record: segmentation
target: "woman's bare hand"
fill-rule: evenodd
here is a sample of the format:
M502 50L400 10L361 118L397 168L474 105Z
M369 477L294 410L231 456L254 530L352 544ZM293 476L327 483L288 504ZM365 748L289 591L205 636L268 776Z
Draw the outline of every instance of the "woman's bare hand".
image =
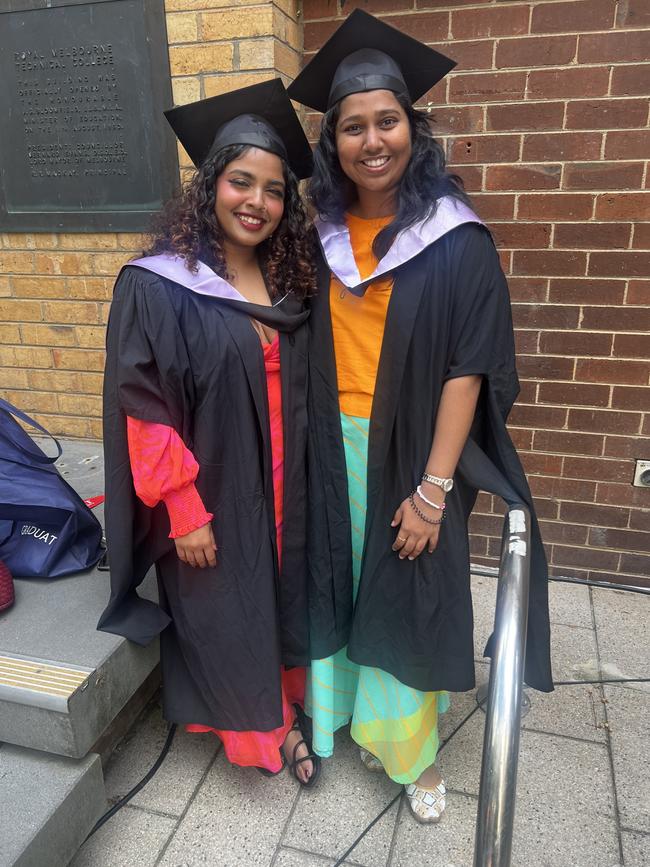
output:
M438 543L440 524L432 525L427 523L416 514L407 498L401 504L395 513L391 526L397 528L397 534L392 549L399 552L399 558L412 560L419 556L426 548L432 554ZM439 519L442 513L437 511L431 518ZM429 507L427 513L435 511Z
M216 554L217 548L211 524L207 522L204 526L174 540L178 557L190 566L202 568L216 566Z

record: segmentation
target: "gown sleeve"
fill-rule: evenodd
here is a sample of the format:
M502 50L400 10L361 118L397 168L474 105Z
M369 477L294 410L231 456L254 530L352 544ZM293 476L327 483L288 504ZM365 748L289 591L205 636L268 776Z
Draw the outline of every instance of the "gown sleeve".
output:
M115 285L108 324L103 413L106 499L105 517L110 569L110 599L98 623L99 630L123 636L141 645L147 645L171 622L163 599L160 604L151 590L140 587L153 564L174 550L170 537L170 520L163 502L150 509L136 495L130 461L127 430L127 417L172 428L190 451L193 447L193 427L196 399L195 377L183 329L183 296L174 283L141 268L124 267ZM196 483L203 498L200 473Z
M540 691L553 691L550 657L550 631L548 607L548 568L532 496L519 458L506 427L506 420L519 391L511 310L507 284L492 237L486 229L473 225L457 230L450 262L454 289L451 318L449 358L446 379L472 374L481 374L484 380L471 433L458 465L459 474L474 490L481 489L499 496L511 507L525 503L531 515L530 585L525 671L525 682ZM492 635L484 652L491 656L493 641ZM473 499L467 506L471 511Z
M489 378L505 418L520 390L516 371L514 341L509 292L494 243L488 231L477 225L469 225L457 230L455 241L456 250L452 258L455 290L453 297L448 366L445 380L470 375L482 375Z
M191 452L185 445L174 429L168 426L144 421L127 416L127 432L130 462L135 490L139 498L146 506L153 508L162 500L165 504L170 520L171 530L169 537L175 539L201 527L212 520L213 515L207 512L195 484L200 467Z

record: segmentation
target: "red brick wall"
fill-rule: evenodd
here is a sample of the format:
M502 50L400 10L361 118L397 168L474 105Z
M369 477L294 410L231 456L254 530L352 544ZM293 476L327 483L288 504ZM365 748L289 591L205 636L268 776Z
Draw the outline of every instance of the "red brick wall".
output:
M463 178L481 216L489 222L499 244L512 295L522 391L509 423L533 488L553 573L650 585L650 489L631 487L635 458L650 459L650 197L648 105L650 90L650 0L579 0L543 2L516 0L360 0L303 0L306 59L357 5L457 59L457 69L425 97L450 163ZM472 523L473 561L493 565L500 546L500 518L493 515L491 498L481 495ZM311 130L317 132L318 116L311 117Z

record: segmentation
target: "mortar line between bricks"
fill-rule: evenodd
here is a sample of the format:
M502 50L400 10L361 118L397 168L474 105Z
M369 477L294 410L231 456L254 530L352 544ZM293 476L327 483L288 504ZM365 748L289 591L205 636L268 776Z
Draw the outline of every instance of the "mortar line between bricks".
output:
M490 100L458 103L458 107L465 106L484 106L488 108L492 105L500 107L513 104L533 106L552 103L556 104L564 102L566 107L569 103L576 104L598 101L640 101L645 97L633 94L628 95L604 96L583 96L569 97L560 95L548 97L518 97L514 99L508 99ZM431 103L432 112L439 108L446 107L452 107L456 103ZM474 74L493 73L493 70L474 71ZM523 68L515 68L507 71L527 71ZM637 128L645 130L645 125ZM473 73L467 72L462 75L470 75ZM613 131L608 128L604 128L604 131ZM566 71L577 67L568 67ZM107 251L108 252L120 252L113 250ZM563 127L562 129L573 129ZM539 71L535 69L531 71Z
M290 851L311 856L316 858L325 862L331 861L331 858L318 853L311 852L308 850L300 849L297 847L289 845L279 846L279 849L286 849ZM272 867L275 862L276 857L277 853L274 856L274 860L268 867Z
M574 742L597 745L603 747L606 745L604 740L595 740L587 738L551 732L540 729L527 727L524 722L522 725L522 731L543 735L565 739Z
M507 40L511 41L519 38L538 39L549 39L562 36L601 36L619 32L636 34L647 32L647 27L639 26L622 29L615 28L613 24L607 27L601 27L586 31L574 31L568 28L559 32L551 31L538 31L521 33L505 34L500 36L480 37L475 40L478 41ZM382 18L389 19L393 17L411 17L415 15L430 12L431 8L405 8L407 9L387 10L380 13ZM343 23L343 18L339 15L304 20L305 25L316 23ZM449 13L454 14L461 11L478 11L486 8L482 5L470 8L465 6L463 10L452 8L434 10L441 14ZM436 43L456 41L465 42L473 40L471 36L461 36L455 37L452 35L433 40ZM642 64L644 60L626 61L630 63ZM525 0L520 0L520 8L525 8Z
M569 623L562 622L561 620L551 620L550 622L551 626L560 626L573 629L578 629L592 632L593 634L594 631L592 626L582 626L577 624ZM555 518L555 523L563 524L564 522ZM593 525L582 524L578 524L578 526L590 527ZM543 453L546 454L554 454L552 453ZM555 543L558 544L564 544L562 543ZM615 529L620 529L618 528L612 528Z
M141 812L151 814L160 817L170 819L177 821L179 817L175 814L170 813L160 810L143 806L130 802L124 806L127 809L135 810Z
M478 803L479 798L478 794L475 794L471 792L453 788L447 788L446 791L451 794L463 796L468 798Z
M617 833L620 863L624 865L624 854L620 815L612 746L611 733L609 727L609 722L608 707L606 701L603 704L603 712L605 719L605 731L606 739L605 744L608 754L613 795L614 815ZM589 587L589 594L595 638L596 652L599 673L602 673L600 647L594 603L593 596L594 587ZM603 694L605 697L605 691L603 688Z
M397 837L400 825L402 814L405 808L404 803L405 799L403 795L399 802L389 849L386 867L391 867L393 861L393 857L396 851L397 845Z
M325 855L306 849L301 849L295 846L289 844L282 847L291 851L300 853L301 854L305 854L326 861L336 861L338 856ZM346 865L350 865L350 867L368 867L366 865L354 860L347 860L343 863Z
M303 794L302 788L298 783L298 790L295 796L290 810L281 830L275 850L269 865L271 867L276 863L280 851L283 846L283 840L296 809L300 799Z
M625 832L637 834L646 837L650 837L650 831L636 828L629 827L622 825L621 828L622 831Z
M220 743L214 756L208 765L191 794L184 809L178 818L174 829L161 849L153 867L157 867L160 863L176 834L190 807L193 803L198 792L221 753L222 748L222 744Z
M484 137L527 136L577 135L588 133L597 133L602 134L614 132L647 132L646 126L631 126L627 127L604 128L586 127L557 128L541 131L537 129L515 130L488 130L477 132L464 133L460 132L448 132L443 135L449 139L462 139L473 137L480 139ZM578 162L576 158L559 157L551 160L534 159L518 160L503 160L504 164L526 162L536 163L543 162L558 162L563 161L571 163ZM493 106L519 106L530 105L532 101L510 100L506 103L494 101L483 103L488 107ZM432 114L436 109L453 107L460 108L475 106L477 102L461 102L457 100L452 104L441 104L432 106ZM587 196L597 191L591 190L519 190L515 192L569 192L574 193L581 192ZM620 162L644 162L641 158L635 157L624 160L610 158L602 161L615 163ZM492 166L501 164L501 161L489 160L484 162L477 161L477 163L463 162L462 166L476 164ZM612 193L631 192L627 189L622 190L607 190L602 192ZM599 163L601 157L578 161ZM648 192L645 190L636 188L636 192ZM545 104L549 100L542 100L539 104Z
M388 867L389 861L392 851L392 842L395 834L395 830L397 826L397 815L394 821L393 833L391 836L391 843L389 846L389 851L386 862L385 867ZM360 862L354 860L353 854L352 857L347 859L345 864L355 865L355 867L363 867ZM399 815L404 798L400 797L398 804L398 808L397 813ZM357 833L357 837L364 829L365 828L360 828ZM386 816L383 816L380 822L384 820ZM403 785L402 788L403 791Z
M612 683L610 684L605 684L605 686L614 688L614 690L621 689L644 695L648 695L647 683ZM647 677L647 674L642 675Z

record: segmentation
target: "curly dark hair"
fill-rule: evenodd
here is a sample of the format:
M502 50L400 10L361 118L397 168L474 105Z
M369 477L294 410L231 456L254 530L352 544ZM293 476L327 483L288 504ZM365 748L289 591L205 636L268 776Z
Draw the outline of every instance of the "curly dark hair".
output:
M195 272L199 260L208 266L224 279L229 278L223 245L223 234L215 214L216 194L216 181L227 165L250 149L251 145L231 145L223 148L203 164L200 168L183 186L179 194L170 200L154 222L149 245L144 252L145 256L169 252L183 257L189 270ZM300 299L315 293L316 281L313 260L313 245L308 227L306 212L300 196L297 179L287 164L282 160L285 188L284 211L282 220L272 236L258 246L258 258L271 298L276 298L290 291Z
M373 253L379 259L387 253L399 232L411 226L435 211L437 200L443 196L451 195L469 204L460 176L447 172L444 152L440 144L433 138L429 118L425 113L414 108L405 96L394 94L397 100L406 113L411 131L412 153L409 163L400 181L397 197L397 209L394 219L376 235L373 245ZM308 189L309 198L316 212L326 221L343 222L345 212L356 198L355 186L344 173L338 159L336 143L336 128L340 113L340 101L323 116L320 137L314 153L314 171Z

